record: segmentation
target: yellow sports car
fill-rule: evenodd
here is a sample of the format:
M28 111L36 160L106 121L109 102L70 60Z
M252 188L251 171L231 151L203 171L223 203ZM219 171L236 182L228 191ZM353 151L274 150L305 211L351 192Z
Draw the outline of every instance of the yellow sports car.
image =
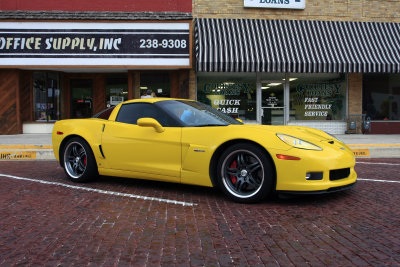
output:
M63 120L55 123L52 137L54 153L71 181L82 182L88 181L100 175L147 179L220 188L228 197L237 202L248 203L260 201L274 192L309 193L322 193L343 190L351 187L355 184L357 176L354 170L355 160L352 152L346 145L323 131L305 127L285 126L246 125L204 104L195 101L165 98L147 98L127 101L97 114L92 118Z

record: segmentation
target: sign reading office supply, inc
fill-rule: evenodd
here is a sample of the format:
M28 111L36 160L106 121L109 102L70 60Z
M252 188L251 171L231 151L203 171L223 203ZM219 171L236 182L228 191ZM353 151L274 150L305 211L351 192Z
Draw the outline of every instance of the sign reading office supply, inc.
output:
M190 23L68 23L24 22L0 22L0 66L100 66L190 66Z
M307 0L244 0L244 7L268 8L272 8L291 9L305 9L305 1Z

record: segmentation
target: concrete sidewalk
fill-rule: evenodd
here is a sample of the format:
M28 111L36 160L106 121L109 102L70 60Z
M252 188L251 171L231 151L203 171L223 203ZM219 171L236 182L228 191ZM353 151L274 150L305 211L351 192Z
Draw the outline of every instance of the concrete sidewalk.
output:
M52 148L51 134L22 134L18 135L0 135L0 160L55 160Z
M400 135L396 134L390 135L373 135L351 134L345 135L336 135L337 138L342 141L352 149L356 157L379 158L400 158Z
M21 134L19 135L0 135L0 160L20 159L45 160L54 160L55 158L52 149L51 134ZM355 153L356 157L377 158L400 158L400 135L365 135L350 134L346 135L337 135L336 137L350 147Z

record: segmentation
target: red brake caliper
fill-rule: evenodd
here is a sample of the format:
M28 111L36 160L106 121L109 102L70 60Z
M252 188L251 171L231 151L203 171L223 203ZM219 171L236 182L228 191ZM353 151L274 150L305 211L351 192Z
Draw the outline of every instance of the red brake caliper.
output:
M87 158L85 155L83 159L84 166L88 165L87 164Z
M230 168L234 169L237 168L237 164L236 160L235 160L231 163ZM235 184L237 181L237 177L233 176L235 175L230 175L230 178L233 184Z

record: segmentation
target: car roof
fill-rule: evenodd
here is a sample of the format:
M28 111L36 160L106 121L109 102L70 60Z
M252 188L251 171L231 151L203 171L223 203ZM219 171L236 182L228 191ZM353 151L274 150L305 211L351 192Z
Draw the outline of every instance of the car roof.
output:
M140 98L136 99L128 100L119 104L115 107L110 115L108 120L113 121L115 121L117 115L121 106L125 104L134 103L154 103L164 101L178 100L189 101L193 101L195 100L186 99L170 98L157 97L153 98Z

